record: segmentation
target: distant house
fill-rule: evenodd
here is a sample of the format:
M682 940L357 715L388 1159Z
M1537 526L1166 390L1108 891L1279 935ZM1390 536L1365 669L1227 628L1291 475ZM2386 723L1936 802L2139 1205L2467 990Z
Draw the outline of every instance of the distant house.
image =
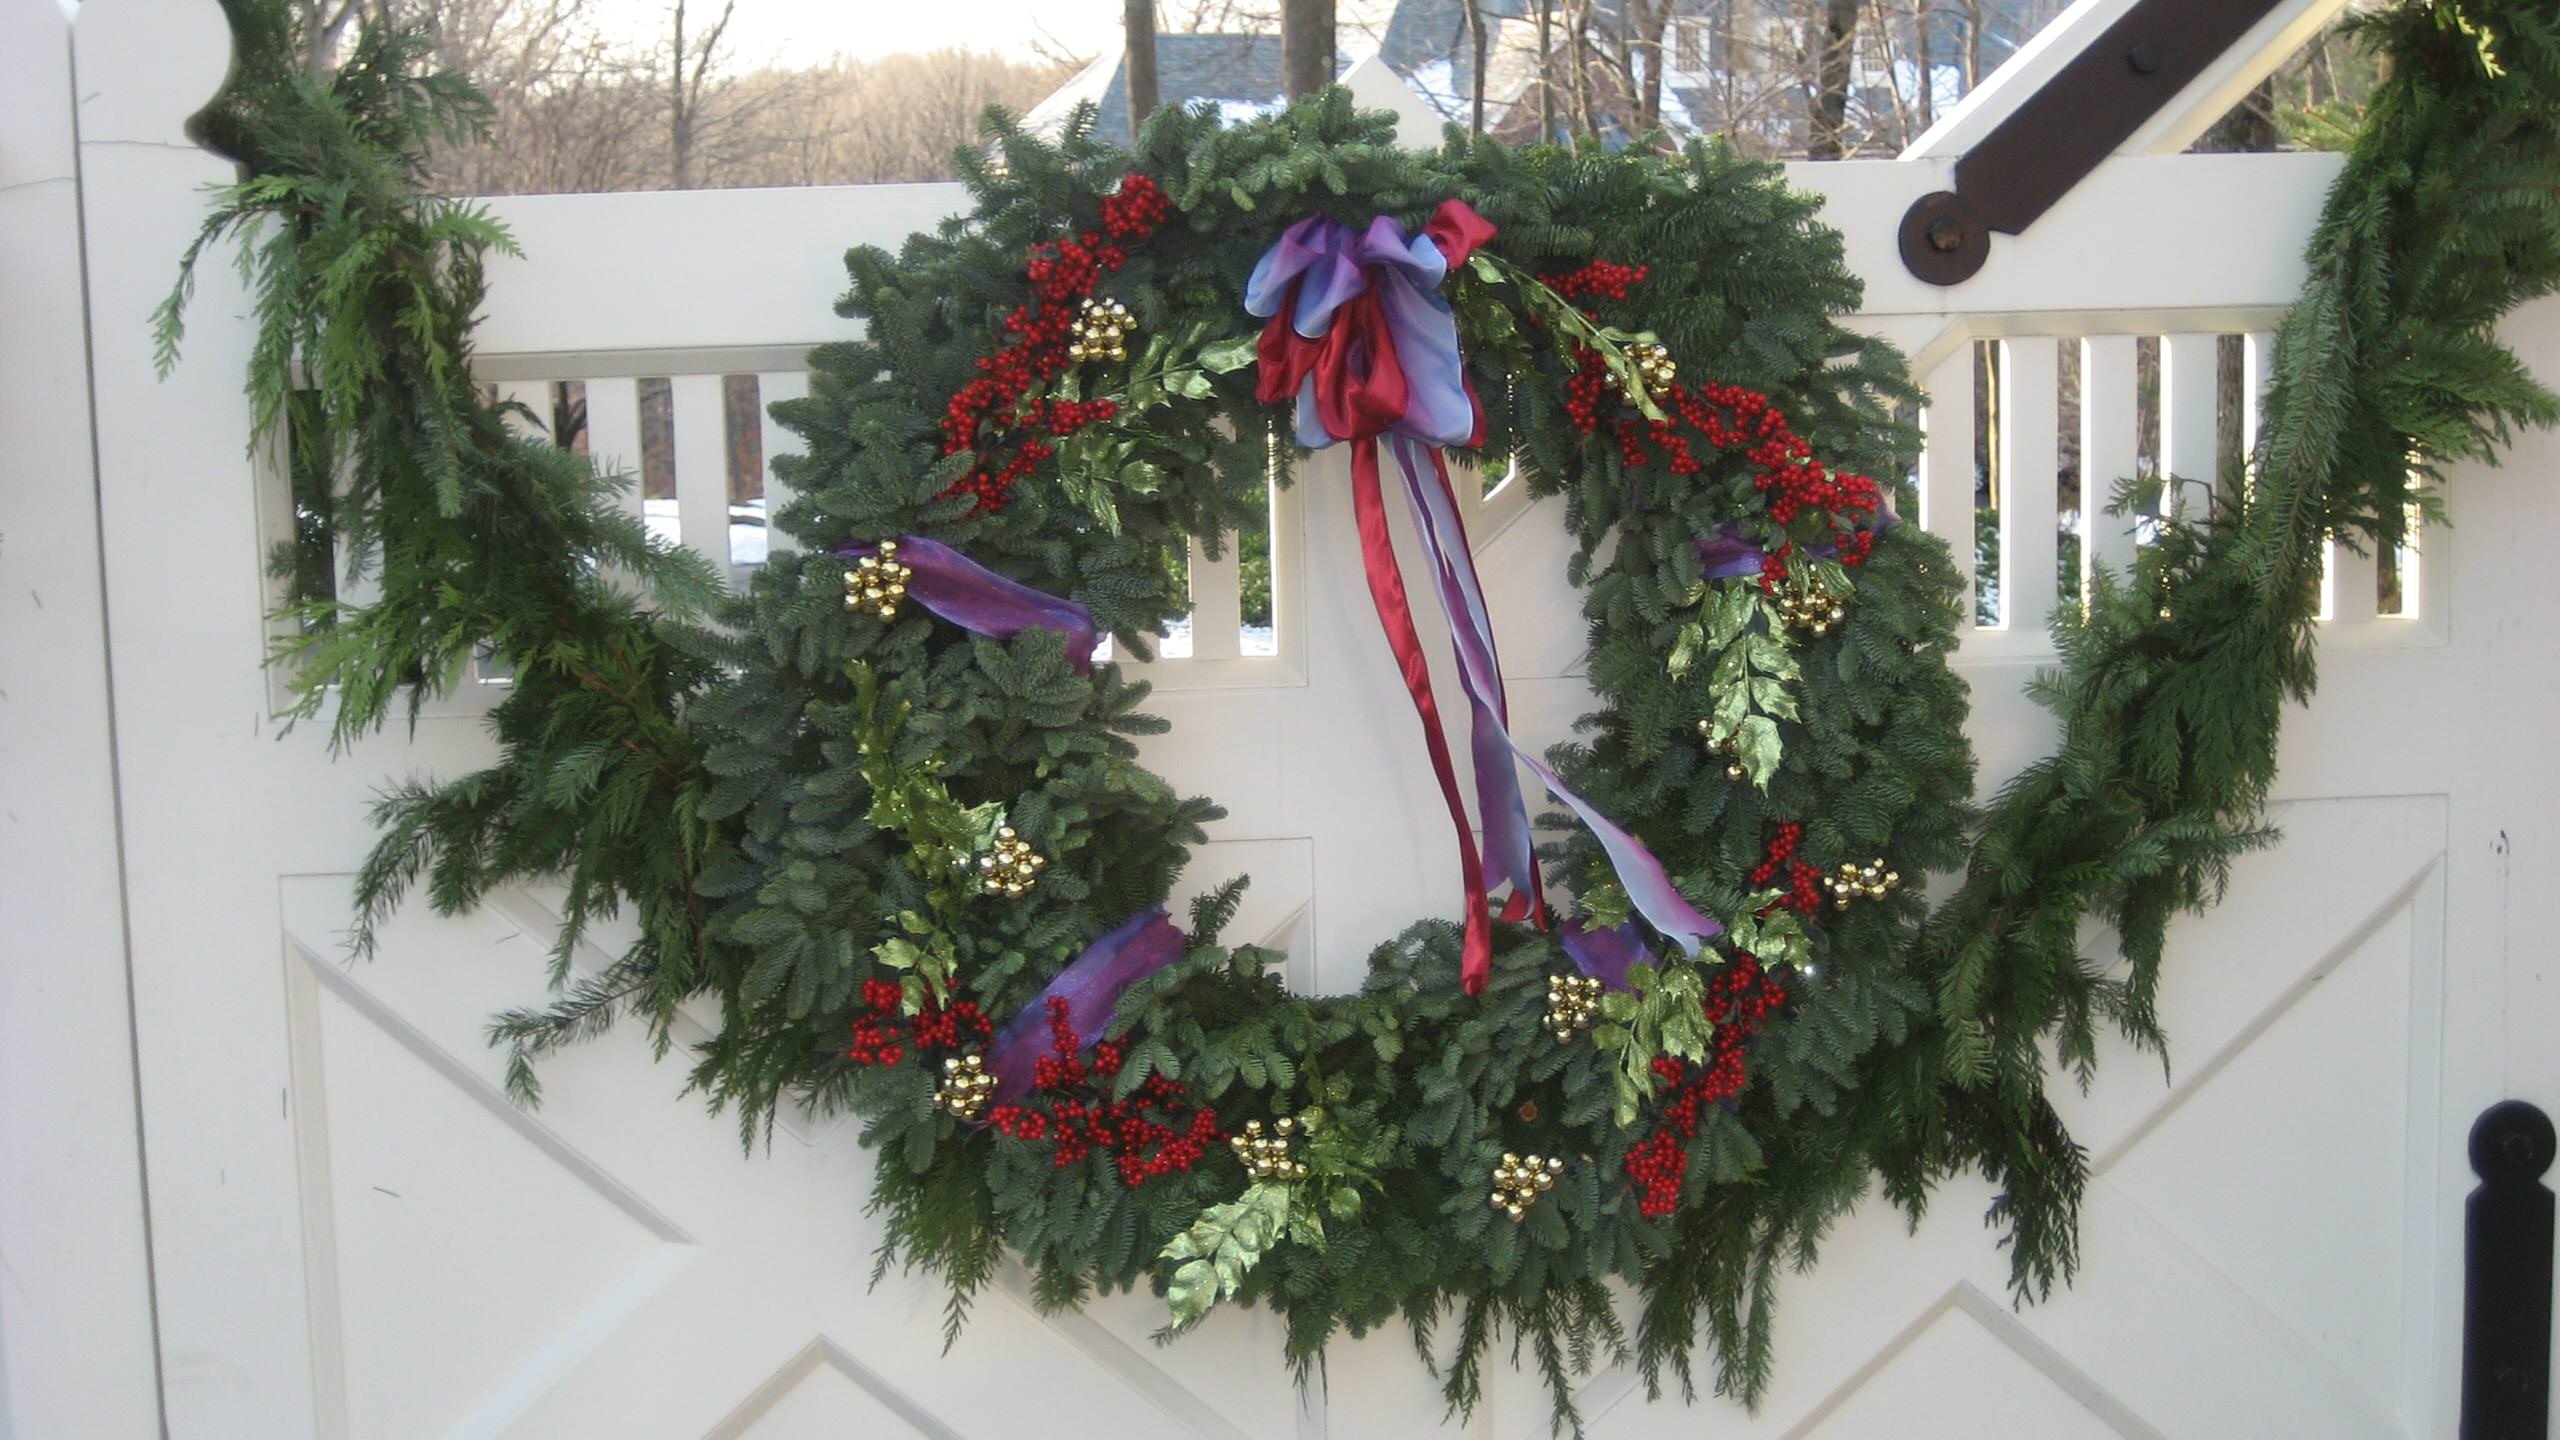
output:
M1161 34L1157 41L1158 91L1164 103L1209 103L1232 122L1273 112L1283 104L1280 38L1274 34ZM1052 134L1063 128L1076 106L1090 101L1098 108L1092 134L1107 143L1126 146L1130 139L1124 52L1116 46L1089 64L1025 115L1025 125L1035 133ZM1338 46L1337 78L1365 108L1384 108L1399 114L1406 143L1423 143L1436 135L1444 117L1374 52L1345 43Z
M1663 72L1658 127L1675 137L1723 131L1765 154L1797 153L1805 144L1810 45L1804 0L1676 0L1661 38ZM1861 28L1852 75L1852 126L1867 148L1897 149L2024 43L2059 7L2059 0L1973 0L1930 7L1926 24L1904 17L1882 27L1873 17ZM1477 60L1466 0L1340 0L1336 42L1346 84L1359 72L1370 103L1393 102L1378 82L1391 78L1430 118L1423 130L1470 118ZM1157 42L1159 93L1168 104L1207 101L1235 119L1266 113L1282 103L1280 40L1271 33L1160 34ZM1620 0L1591 0L1593 42L1585 87L1574 87L1565 55L1552 59L1558 132L1578 131L1584 93L1604 141L1621 144L1634 137L1636 95L1653 61L1648 47L1615 46ZM1533 0L1475 0L1486 36L1485 84L1488 131L1517 143L1540 138L1540 51ZM1083 69L1028 115L1033 129L1054 132L1079 102L1095 104L1097 137L1123 145L1129 138L1124 57L1116 46Z

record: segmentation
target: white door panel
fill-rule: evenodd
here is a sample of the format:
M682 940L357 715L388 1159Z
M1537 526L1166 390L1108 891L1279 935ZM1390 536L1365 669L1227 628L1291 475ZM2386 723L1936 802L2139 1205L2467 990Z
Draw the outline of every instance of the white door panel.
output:
M1058 1435L1364 1440L1438 1425L1435 1391L1400 1331L1336 1348L1303 1397L1269 1315L1222 1313L1170 1348L1152 1296L1116 1296L1077 1314L1041 1316L1018 1273L981 1296L961 1342L945 1353L939 1284L894 1271L870 1286L869 1163L853 1125L786 1114L751 1152L727 1118L683 1094L682 1059L625 1030L545 1069L546 1103L534 1113L507 1104L487 1017L541 996L553 923L543 896L517 892L459 919L412 904L383 929L381 955L352 965L341 954L349 876L368 844L371 795L417 773L450 776L486 762L469 703L331 755L316 730L277 739L265 648L265 538L279 531L272 481L242 455L245 300L219 260L204 274L185 366L153 379L145 321L224 166L186 143L180 123L219 68L129 17L211 12L200 0L93 0L80 23L83 211L134 1030L169 1433L180 1440ZM2465 469L2450 491L2460 527L2428 536L2427 610L2406 624L2343 605L2323 655L2323 690L2287 721L2279 848L2243 859L2228 901L2178 926L2160 1001L2175 1048L2165 1078L2156 1058L2113 1047L2087 1097L2058 1090L2094 1173L2077 1285L2016 1310L1978 1181L1944 1186L1917 1232L1871 1203L1844 1222L1820 1265L1785 1284L1777 1373L1758 1413L1646 1403L1624 1369L1581 1390L1595 1436L2432 1440L2451 1432L2470 1118L2507 1095L2560 1105L2548 937L2560 932L2560 784L2547 762L2560 621L2554 621L2549 537L2560 533L2560 443L2526 436L2503 472ZM1268 683L1185 687L1174 661L1153 707L1177 723L1150 763L1230 807L1182 883L1194 892L1240 872L1256 878L1230 936L1286 948L1293 985L1328 992L1357 985L1368 949L1420 915L1454 915L1460 878L1410 707L1378 633L1351 542L1342 455L1302 465L1274 550L1298 568ZM2298 271L2289 257L2322 172L2217 156L2224 185L2282 169L2284 223L2182 261L2144 241L2139 274L2017 242L1978 284L2019 301L1981 326L2032 330L2037 311L2104 316L2182 266L2261 326ZM1566 542L1553 504L1478 506L1473 520L1522 738L1556 742L1587 705ZM749 232L829 254L872 219L903 232L948 193L605 197L526 206L570 218L605 199L665 222L611 227L656 243L731 213L768 217ZM2017 688L2048 656L2022 631L1981 630L1963 653L1986 788L2045 751L2051 725ZM2156 217L2184 159L2110 162L2077 211ZM1465 1434L1527 1440L1547 1425L1536 1381L1497 1365ZM2560 302L2531 307L2507 327L2536 370L2560 376ZM1946 405L1933 500L1961 506L1971 447ZM1464 720L1435 603L1414 594L1446 714ZM2012 294L2034 264L2130 291ZM1969 319L1902 301L1880 327L1931 334ZM699 328L732 309L688 284L680 319ZM696 350L818 337L686 332ZM740 280L742 300L788 314L772 273ZM581 374L645 373L620 349Z

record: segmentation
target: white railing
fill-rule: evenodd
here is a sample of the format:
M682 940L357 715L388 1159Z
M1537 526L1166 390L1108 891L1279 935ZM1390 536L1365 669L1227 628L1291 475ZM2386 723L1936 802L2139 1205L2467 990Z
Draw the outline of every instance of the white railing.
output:
M1983 274L1952 290L1925 285L1904 272L1893 249L1894 222L1913 197L1946 184L1952 161L1929 159L1791 166L1789 180L1821 195L1869 289L1859 325L1903 345L1928 390L1918 523L1946 539L1981 595L1983 619L1966 634L1966 657L1984 660L2049 656L2048 621L2083 592L2090 565L2121 572L2138 544L2133 522L2098 512L2119 479L2140 474L2177 478L2166 497L2192 512L2254 435L2271 331L2301 281L2298 252L2335 165L2329 156L2118 157L2101 167L2021 240L2000 239ZM588 452L611 467L642 468L642 382L664 380L672 407L669 453L649 457L673 488L647 505L652 524L743 580L768 545L762 524L785 498L770 465L795 439L765 415L757 438L765 473L733 498L723 377L752 376L760 408L804 391L807 348L857 333L832 307L846 285L838 258L853 244L896 245L966 203L958 186L916 186L516 198L488 202L525 243L526 259L496 261L478 369L502 393L548 415L569 384L583 391ZM1215 560L1194 544L1189 625L1146 670L1161 689L1288 685L1304 677L1304 514L1293 490L1271 501L1273 626L1244 628L1234 537ZM2441 640L2440 609L2425 602L2443 578L2396 556L2381 567L2399 580L2397 605L2379 604L2376 557L2340 553L2328 617L2332 643L2426 644ZM1500 485L1479 500L1469 528L1481 548L1530 509L1519 486ZM2077 496L2061 483L2065 416L2076 408ZM1974 576L1978 525L1997 532L1998 574ZM2237 337L2238 376L2228 376L2224 337ZM2070 545L2080 552L2079 573L2057 568ZM754 263L736 261L743 237L753 237Z

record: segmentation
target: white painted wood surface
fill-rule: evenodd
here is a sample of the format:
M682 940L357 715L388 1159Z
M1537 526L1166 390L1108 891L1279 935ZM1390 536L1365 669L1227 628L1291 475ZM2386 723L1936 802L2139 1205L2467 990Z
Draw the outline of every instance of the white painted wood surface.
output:
M113 770L113 745L82 298L77 142L67 20L51 0L0 0L0 918L0 1311L0 1436L142 1436L156 1432L158 1413Z
M78 568L82 542L29 556L21 537L77 528L79 503L23 484L28 461L98 479L105 596L6 648L47 664L48 715L0 707L0 742L41 744L61 775L0 779L67 818L8 900L13 932L83 961L25 1020L26 945L5 958L9 1174L0 1311L8 1434L151 1434L129 1112L116 1120L122 995L101 711L113 694L167 1432L194 1437L1007 1435L1031 1403L1061 1433L1356 1440L1432 1429L1439 1411L1400 1337L1338 1347L1321 1394L1291 1391L1268 1316L1223 1315L1171 1350L1153 1347L1154 1301L1124 1296L1068 1318L1034 1316L1016 1276L942 1355L935 1288L897 1275L868 1291L867 1163L848 1125L789 1122L751 1156L626 1034L553 1065L542 1112L509 1108L479 1029L490 1010L539 997L546 899L526 892L457 921L404 912L375 963L349 966L338 946L369 793L390 776L459 773L490 753L469 702L332 759L315 733L274 736L259 561L284 521L277 484L243 457L241 299L220 265L207 270L184 367L154 381L142 322L222 165L186 144L181 122L221 76L220 24L210 0L91 0L78 19L85 236L63 237L61 167L18 170L47 124L38 86L0 93L0 284L49 273L51 311L11 289L0 343L0 564ZM1644 1404L1625 1372L1596 1376L1583 1397L1598 1436L2436 1437L2451 1430L2464 1127L2493 1098L2560 1103L2541 939L2560 924L2560 891L2533 879L2560 846L2560 780L2536 764L2560 657L2537 545L2560 524L2560 443L2528 436L2506 470L2456 478L2457 531L2427 535L2415 618L2337 606L2315 705L2290 720L2279 792L2286 846L2243 862L2230 903L2179 928L2163 1002L2177 1068L2118 1053L2071 1118L2096 1160L2080 1286L2044 1307L2010 1309L1974 1182L1951 1185L1916 1236L1872 1206L1841 1227L1817 1272L1787 1283L1776 1385L1761 1412ZM2122 157L1959 288L1921 287L1893 259L1891 222L1943 179L1944 159L1799 168L1870 282L1866 325L1907 345L1931 387L1922 523L1973 555L1973 344L2001 342L2004 618L1963 645L1987 788L2050 744L2021 683L2041 663L2065 518L2102 562L2121 565L2131 536L2061 507L2053 480L2058 346L2079 348L2089 490L2154 443L2136 433L2136 337L2264 335L2300 280L2298 249L2335 162L2316 157ZM1353 560L1338 457L1317 458L1274 507L1280 653L1259 658L1220 638L1150 668L1174 728L1149 762L1231 807L1190 881L1250 870L1257 888L1239 930L1287 945L1295 985L1346 988L1371 942L1455 901L1454 859ZM529 258L495 266L483 375L514 387L586 381L596 454L637 456L637 376L678 387L676 521L687 539L727 544L703 430L720 374L755 374L768 400L802 386L801 350L849 331L832 310L845 245L895 240L959 203L950 186L504 200ZM1558 517L1511 489L1471 515L1522 731L1552 743L1587 703ZM81 243L101 430L92 464L78 395L28 365L61 349L61 246ZM1543 1434L1535 1385L1505 1371L1469 1434ZM57 1298L67 1258L26 1255L21 1216L101 1255L76 1311ZM2560 306L2540 305L2508 327L2540 374L2560 376ZM59 1186L18 1186L25 1134L60 1146ZM85 1123L69 1127L37 1085L78 1086ZM15 40L43 0L0 0L0 38ZM2211 414L2173 373L2160 413ZM747 235L760 263L712 266Z

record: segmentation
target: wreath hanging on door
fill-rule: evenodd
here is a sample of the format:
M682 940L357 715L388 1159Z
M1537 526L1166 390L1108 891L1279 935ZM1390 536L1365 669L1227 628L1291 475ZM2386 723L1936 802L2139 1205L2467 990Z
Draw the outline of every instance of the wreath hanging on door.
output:
M1403 1321L1461 1411L1501 1330L1524 1343L1570 1427L1573 1375L1608 1356L1688 1395L1702 1342L1720 1387L1752 1399L1767 1378L1773 1285L1873 1183L1915 1216L1938 1178L1985 1171L2022 1297L2070 1274L2084 1162L2042 1094L2047 1049L2086 1074L2101 1023L2157 1045L2150 1000L2169 914L2208 899L2256 831L2282 699L2307 693L2319 550L2329 530L2394 537L2410 499L2404 455L2472 456L2559 407L2485 338L2502 309L2560 279L2550 207L2470 213L2407 179L2550 164L2560 39L2515 6L2455 28L2421 4L2373 20L2397 61L2315 247L2312 292L2286 332L2257 481L2202 526L2173 528L2064 631L2063 748L1976 815L1961 685L1946 668L1963 596L1941 543L1893 518L1912 448L1899 357L1841 327L1859 292L1813 202L1730 152L1403 151L1338 93L1241 127L1168 111L1129 154L997 128L989 155L963 158L976 207L902 251L848 257L864 340L816 352L811 396L777 410L806 443L779 523L802 541L728 601L691 557L651 545L580 461L516 432L467 380L487 217L420 195L414 163L429 134L472 124L468 90L422 73L420 36L369 32L334 81L302 74L283 9L240 0L243 65L206 129L249 167L206 231L259 222L261 413L290 423L303 531L288 552L305 708L358 735L489 646L513 669L490 771L390 793L360 886L359 950L413 881L449 910L521 877L566 880L557 1004L494 1024L528 1103L538 1056L636 1012L666 1046L678 1004L709 996L722 1015L691 1076L753 1139L785 1102L863 1116L893 1262L947 1279L952 1328L1010 1248L1047 1306L1150 1284L1180 1329L1223 1302L1273 1306L1302 1371L1334 1335ZM1264 950L1221 942L1236 886L1171 917L1161 907L1212 806L1176 795L1137 762L1145 688L1091 657L1101 636L1142 655L1181 601L1186 544L1248 526L1298 446L1350 445L1365 574L1421 723L1407 742L1441 781L1462 856L1456 923L1425 919L1380 946L1357 995L1291 996ZM1458 488L1506 464L1536 496L1561 496L1592 637L1586 739L1538 756L1513 745L1483 581L1467 556ZM1410 615L1417 602L1449 615L1461 696L1434 695ZM571 970L589 922L628 903L639 938L598 971ZM349 607L324 591L332 552L374 560L381 599ZM2114 975L2081 961L2080 920L2114 920L2129 964ZM1390 476L1427 561L1404 576L1387 541ZM1515 755L1567 812L1535 845ZM644 613L601 560L646 581L666 612ZM1916 877L1964 871L1933 910ZM1449 751L1462 728L1475 766L1465 794Z

